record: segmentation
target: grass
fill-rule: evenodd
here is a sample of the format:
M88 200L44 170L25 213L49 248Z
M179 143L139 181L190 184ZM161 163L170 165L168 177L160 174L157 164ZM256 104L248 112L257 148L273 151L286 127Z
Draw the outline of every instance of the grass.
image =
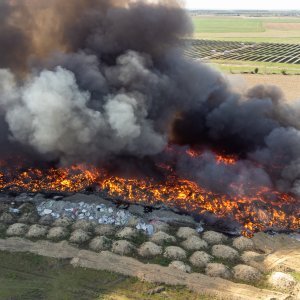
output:
M216 18L194 17L193 20L194 27L196 32L199 33L206 32L210 33L231 32L261 32L265 31L263 25L262 21L258 19L253 19L231 18L219 18L221 17Z
M300 281L300 272L294 272L291 274L299 283Z
M267 23L276 23L280 24L293 23L300 23L300 18L264 18L230 17L210 16L202 17L193 17L192 19L195 31L194 38L203 39L246 42L258 42L281 43L292 43L290 44L300 43L300 29L292 29L288 30L284 27L275 29L268 28Z
M66 300L70 299L83 300L96 299L111 300L142 299L146 300L151 299L171 299L178 300L182 299L199 300L204 300L213 299L210 297L200 296L180 286L175 287L165 286L165 291L159 294L150 296L146 293L157 285L142 282L135 278L131 278L121 275L115 273L78 268L73 268L67 260L60 260L51 258L47 258L27 253L16 253L0 252L0 299L3 300L35 300L39 299L52 300Z

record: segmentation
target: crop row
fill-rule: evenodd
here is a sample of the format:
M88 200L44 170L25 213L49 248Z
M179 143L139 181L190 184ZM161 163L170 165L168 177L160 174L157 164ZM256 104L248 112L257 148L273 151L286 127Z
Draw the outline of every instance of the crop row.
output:
M186 49L185 54L189 57L196 59L207 60L215 59L228 60L254 61L265 62L287 63L294 64L300 64L300 44L258 43L246 43L222 41L198 40L186 40Z

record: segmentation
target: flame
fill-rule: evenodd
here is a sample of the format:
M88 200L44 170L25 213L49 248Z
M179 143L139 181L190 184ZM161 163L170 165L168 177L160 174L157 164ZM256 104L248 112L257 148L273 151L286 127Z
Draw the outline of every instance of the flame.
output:
M166 164L157 165L166 175L164 182L159 182L151 178L140 179L111 176L106 170L82 164L57 168L33 168L13 167L5 161L0 161L0 191L31 192L77 192L82 191L91 186L96 186L99 192L108 197L116 199L120 199L136 203L146 203L150 205L160 203L179 208L188 212L194 212L198 213L211 212L220 217L230 217L243 225L245 235L250 235L254 232L264 230L268 228L288 229L295 230L300 227L299 208L298 200L290 195L278 192L265 187L253 192L251 196L232 196L217 194L205 189L194 182L184 178L180 178L174 174L172 167ZM216 163L234 164L237 160L233 157L215 155ZM196 157L200 153L193 151L186 153L192 157Z

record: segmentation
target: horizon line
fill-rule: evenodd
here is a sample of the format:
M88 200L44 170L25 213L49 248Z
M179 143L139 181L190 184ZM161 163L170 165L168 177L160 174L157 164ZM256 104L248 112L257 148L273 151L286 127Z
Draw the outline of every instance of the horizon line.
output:
M186 8L186 10L195 11L265 11L269 12L276 11L285 11L283 12L292 11L299 11L300 13L300 9L274 9L270 10L266 9L224 9L218 9L200 8Z

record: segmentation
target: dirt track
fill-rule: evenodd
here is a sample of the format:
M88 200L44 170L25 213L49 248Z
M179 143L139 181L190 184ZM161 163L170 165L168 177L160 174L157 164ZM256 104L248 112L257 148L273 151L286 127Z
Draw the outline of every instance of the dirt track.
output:
M258 84L267 84L276 85L281 88L285 95L287 100L291 100L300 99L300 75L265 75L244 74L240 75L229 75L235 79L240 78L245 81L246 85L249 87L251 87Z

